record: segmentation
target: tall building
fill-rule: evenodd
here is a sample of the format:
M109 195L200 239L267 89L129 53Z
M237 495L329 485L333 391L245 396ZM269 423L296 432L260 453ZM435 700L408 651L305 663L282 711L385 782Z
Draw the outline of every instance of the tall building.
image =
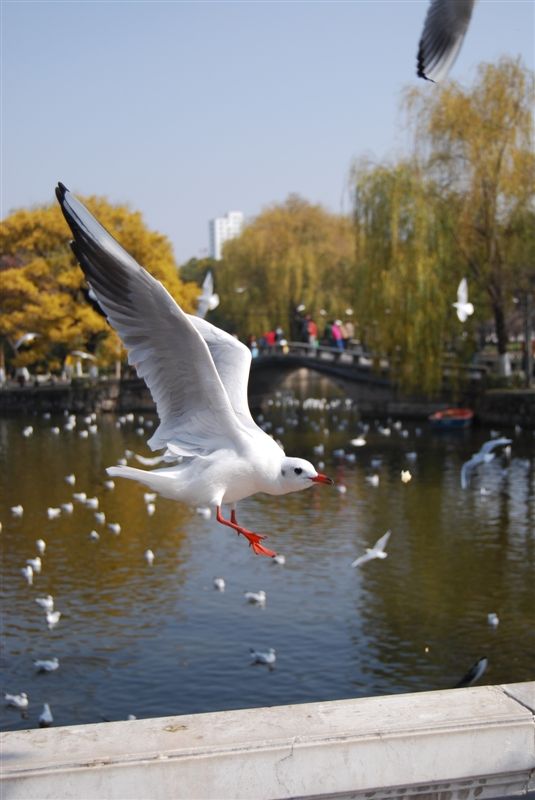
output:
M222 257L222 247L224 242L237 236L241 233L244 222L244 216L242 212L238 211L230 211L224 217L220 217L210 220L209 224L210 256L219 261Z

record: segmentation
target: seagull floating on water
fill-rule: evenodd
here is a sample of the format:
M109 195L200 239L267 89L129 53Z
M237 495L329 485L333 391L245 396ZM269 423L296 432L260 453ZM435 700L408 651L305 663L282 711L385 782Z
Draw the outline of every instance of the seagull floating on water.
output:
M388 554L384 551L391 534L390 529L376 542L372 548L367 548L365 554L359 557L352 562L351 566L356 567L370 560L378 558L382 559L386 558Z
M4 696L5 705L16 708L19 710L23 710L27 709L29 704L29 700L28 696L26 692L21 692L20 694L14 695L7 693Z
M36 669L40 672L51 672L57 670L59 667L59 661L57 657L47 660L36 660L33 662Z
M72 248L100 305L127 348L129 361L145 381L156 403L160 424L148 443L152 450L165 449L171 457L183 456L180 464L149 472L126 466L108 468L108 475L136 480L165 497L193 505L215 507L217 521L245 537L256 554L274 556L273 552L260 544L264 537L239 525L236 516L236 502L259 492L280 496L307 488L314 483L332 484L331 479L316 471L312 464L302 459L286 457L280 446L255 424L248 407L247 385L251 361L251 351L235 338L198 317L185 314L161 284L136 262L63 185L59 184L55 193L74 236ZM224 518L220 510L223 503L232 506L230 519Z
M257 651L250 647L251 660L251 664L263 664L268 665L271 669L275 663L276 659L276 650L273 648L269 648L268 652Z
M226 584L224 578L220 577L215 577L213 580L213 585L215 589L222 592L225 590Z
M149 565L150 567L153 563L155 557L153 552L151 549L147 549L144 554L145 559Z
M54 720L49 704L45 703L43 706L43 709L38 719L39 727L50 727L53 723Z
M42 608L46 611L49 612L53 611L54 607L54 601L53 596L49 595L46 597L41 597L35 598L35 602Z
M23 506L19 504L19 505L11 507L11 512L14 517L19 518L23 516Z
M245 600L249 603L258 605L265 606L267 598L265 590L260 590L257 592L245 592L244 595Z
M46 542L42 539L38 539L35 544L38 551L40 555L44 555L46 548Z
M42 565L42 561L40 557L36 556L35 558L27 559L26 562L31 568L35 574L41 573Z
M459 53L470 22L475 0L432 0L425 19L424 28L419 44L417 59L417 76L433 82L438 82L446 78Z
M474 313L474 307L472 303L468 301L468 287L466 278L463 278L459 284L457 292L457 301L451 305L456 308L458 318L461 322L465 322L468 317Z
M47 625L50 631L58 624L60 619L62 615L60 611L47 611L46 616Z
M22 568L21 569L21 573L27 582L29 586L33 585L33 571L32 567L29 565Z

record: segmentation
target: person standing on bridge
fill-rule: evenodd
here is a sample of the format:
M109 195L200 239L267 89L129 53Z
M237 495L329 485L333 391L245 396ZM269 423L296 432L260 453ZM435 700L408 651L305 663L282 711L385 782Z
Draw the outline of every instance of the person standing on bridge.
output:
M340 320L337 320L331 323L331 337L333 342L333 346L337 347L339 349L344 349L344 344L342 336L341 325L342 324Z
M306 317L306 329L307 339L308 343L314 347L318 347L318 328L316 324L309 313Z

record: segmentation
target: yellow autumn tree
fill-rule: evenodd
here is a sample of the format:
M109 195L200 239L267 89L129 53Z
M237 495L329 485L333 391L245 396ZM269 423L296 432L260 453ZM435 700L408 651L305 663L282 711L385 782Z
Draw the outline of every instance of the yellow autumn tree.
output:
M347 217L330 213L318 205L314 205L295 195L291 195L285 202L267 208L247 226L242 234L224 245L223 260L216 273L217 290L221 297L221 306L227 318L233 321L236 332L243 336L253 332L257 335L279 324L289 336L296 307L302 304L314 315L323 307L330 314L337 315L350 303L349 286L354 260L354 239L351 220Z
M60 368L67 354L74 349L81 349L97 355L102 365L115 360L120 351L119 340L104 318L87 300L87 289L85 279L70 249L70 231L56 202L36 208L16 210L3 221L0 230L0 335L6 355L13 366L42 364L52 369ZM162 282L177 301L187 312L194 309L198 288L179 279L171 245L166 237L147 228L140 213L131 211L126 205L113 205L103 198L90 197L83 200L91 212L137 261ZM15 353L13 345L25 333L30 331L39 334L29 347L22 347Z
M437 187L437 201L450 211L456 209L452 219L451 236L459 263L472 284L480 289L484 305L478 312L494 317L498 351L503 372L507 368L508 324L515 296L522 291L533 290L535 268L531 260L534 232L531 224L535 207L535 154L533 148L533 123L534 85L533 73L523 66L521 61L503 57L497 63L480 65L474 85L465 88L452 81L435 94L413 88L407 96L407 109L414 126L418 157L427 176Z

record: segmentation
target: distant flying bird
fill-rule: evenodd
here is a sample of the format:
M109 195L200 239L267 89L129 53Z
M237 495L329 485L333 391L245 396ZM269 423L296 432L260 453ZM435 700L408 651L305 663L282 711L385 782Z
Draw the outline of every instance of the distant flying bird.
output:
M36 660L33 662L36 669L40 672L51 672L57 670L59 667L59 661L57 657L47 660Z
M218 295L214 291L214 282L212 272L209 270L206 274L202 286L202 292L198 299L197 316L203 320L208 312L218 307L220 300Z
M276 650L273 648L269 648L268 652L257 651L250 647L251 660L251 664L263 664L268 665L271 669L275 663L276 659Z
M458 318L461 322L465 322L468 317L474 313L474 307L472 303L468 301L468 287L466 278L463 278L460 282L457 291L457 301L452 304L456 309Z
M472 471L478 466L483 463L488 463L493 460L495 456L494 449L501 446L511 445L512 440L502 437L495 439L491 439L484 443L478 452L462 465L460 474L461 488L464 489L468 488Z
M54 720L49 704L45 703L42 711L38 719L39 727L50 727L53 723Z
M437 83L446 78L459 53L470 22L475 0L431 0L427 13L422 34L419 43L417 59L417 76Z
M185 457L181 464L148 472L127 466L108 468L108 474L139 481L160 495L195 506L210 506L216 509L217 520L246 538L256 554L271 556L275 554L261 544L263 537L238 524L235 508L237 502L258 492L281 495L307 488L316 483L333 484L304 459L287 458L278 444L255 424L248 407L247 385L251 361L251 351L235 338L198 317L185 314L165 289L122 248L63 185L59 184L56 193L64 215L74 235L73 250L102 308L128 350L130 362L145 381L156 403L160 424L148 443L153 450L166 448L171 455ZM230 520L222 516L221 507L223 503L231 505Z
M368 561L377 558L382 559L386 558L388 554L384 551L391 534L390 529L376 542L372 548L367 548L365 554L359 557L352 562L351 566L355 568Z
M487 668L488 664L488 660L486 657L482 657L475 663L456 685L456 688L466 687L471 685L477 681L483 675Z
M28 696L26 692L21 692L20 694L14 695L6 693L4 696L4 700L6 705L12 707L22 710L27 709L29 704L29 700Z
M23 345L32 343L40 334L33 332L27 332L18 339L13 346L16 351Z

